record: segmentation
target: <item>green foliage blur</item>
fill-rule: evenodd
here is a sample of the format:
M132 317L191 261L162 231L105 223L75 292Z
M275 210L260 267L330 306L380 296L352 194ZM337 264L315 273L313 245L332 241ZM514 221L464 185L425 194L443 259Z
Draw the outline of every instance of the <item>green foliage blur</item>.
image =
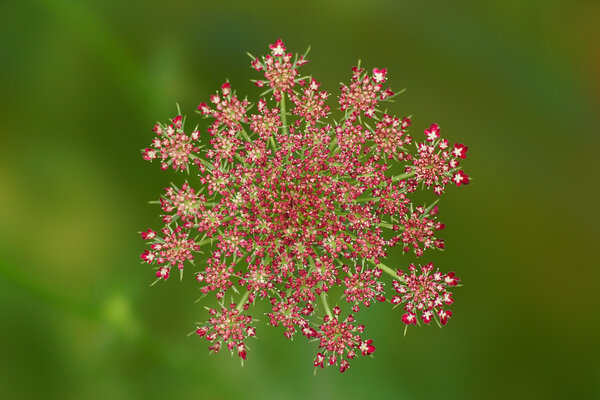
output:
M599 196L600 4L596 1L459 1L329 0L288 2L278 1L131 1L24 0L0 2L0 398L5 399L438 399L529 399L600 398L600 363L598 301ZM143 161L139 150L150 143L153 123L175 116L177 102L192 126L203 121L193 111L228 78L238 93L253 100L261 92L248 81L260 76L250 68L246 51L263 55L279 36L296 53L313 46L305 69L333 93L330 104L334 108L340 81L349 81L352 67L360 57L366 67L387 67L392 89L407 89L392 107L394 113L413 116L412 136L438 121L445 137L470 146L465 168L473 182L464 188L450 187L440 203L440 220L446 223L446 252L428 252L420 262L434 261L443 271L455 270L465 285L455 290L454 316L443 330L433 327L412 328L404 338L400 311L376 304L362 316L377 349L373 359L359 357L344 375L332 368L314 373L312 362L317 346L299 338L289 343L278 329L260 325L244 366L226 351L210 357L204 341L186 334L207 317L189 270L183 282L173 279L150 288L154 270L138 262L145 245L136 232L160 226L158 207L150 204L171 181L181 183L184 175L160 172L158 164ZM386 264L405 268L415 258L394 253Z

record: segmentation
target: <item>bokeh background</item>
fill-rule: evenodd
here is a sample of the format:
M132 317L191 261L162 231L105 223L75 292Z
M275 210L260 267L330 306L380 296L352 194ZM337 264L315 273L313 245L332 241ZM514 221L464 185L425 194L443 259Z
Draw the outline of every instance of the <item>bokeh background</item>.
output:
M279 1L131 1L24 0L0 2L0 399L345 399L369 397L407 399L527 399L600 398L598 253L600 57L600 5L597 1L515 0L478 2L354 0L285 2ZM469 144L469 157L464 164L473 184L459 190L451 187L442 201L440 219L446 223L446 252L426 255L444 270L456 270L465 283L455 294L454 317L446 328L411 329L405 338L399 312L379 305L363 315L377 347L374 359L357 359L345 375L331 369L313 374L314 345L302 340L287 342L279 329L261 328L244 367L226 352L210 357L204 341L185 335L206 316L191 278L150 287L154 272L138 261L144 245L137 231L160 225L158 208L146 202L155 199L170 180L182 182L182 175L160 173L157 165L143 161L138 150L150 144L153 123L175 116L177 102L192 122L203 122L193 111L228 77L240 95L254 98L260 92L248 80L257 77L245 53L261 54L280 36L291 51L302 52L311 44L310 64L304 68L335 94L359 57L367 67L387 66L393 89L408 89L391 108L394 113L413 116L413 135L437 121L448 139ZM392 254L389 265L405 266L414 259Z

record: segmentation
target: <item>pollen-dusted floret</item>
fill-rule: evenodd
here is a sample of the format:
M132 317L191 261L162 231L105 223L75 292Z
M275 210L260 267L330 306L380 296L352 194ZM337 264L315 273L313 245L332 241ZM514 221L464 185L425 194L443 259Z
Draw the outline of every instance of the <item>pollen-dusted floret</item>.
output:
M155 126L156 139L141 153L145 160L161 159L161 168L189 172L189 165L196 167L182 186L170 185L159 200L164 228L139 233L150 247L141 254L141 261L154 267L155 282L168 280L174 266L181 270L189 262L195 270L194 277L203 298L219 304L219 308L208 308L209 320L198 325L196 333L210 342L209 349L216 353L224 346L245 361L248 349L247 340L256 333L250 311L258 303L267 303L265 324L281 328L286 339L305 338L318 344L314 367L335 366L343 373L357 355L371 355L375 350L372 340L362 338L366 326L354 322L364 310L390 303L405 309L399 319L407 325L429 324L433 318L443 326L453 314L447 307L454 302L448 288L460 282L453 272L444 275L428 264L419 271L411 264L408 275L384 265L389 249L397 245L422 257L427 250L444 248L444 241L436 236L445 226L437 221L438 205L415 206L414 193L420 185L441 195L448 184L465 185L470 180L459 163L466 158L468 146L442 138L437 123L424 130L424 140L414 144L408 130L412 120L398 117L380 106L396 95L387 86L388 69L354 67L351 83L342 85L338 110L331 110L329 94L313 76L299 76L298 68L308 63L306 55L292 56L281 39L269 46L269 55L251 58L251 68L265 75L255 85L266 88L254 104L238 97L228 81L197 108L199 113L209 120L209 125L184 134L184 119L180 114L165 124Z
M297 67L306 63L302 59L291 62L292 57L291 53L285 53L286 48L282 40L279 38L275 44L270 45L271 50L271 54L262 58L262 61L257 58L252 62L252 67L259 71L264 70L264 75L267 80L268 85L272 88L274 98L280 102L282 98L282 94L287 93L295 86L295 80L298 73ZM263 87L264 82L258 80L257 86Z
M295 298L283 296L279 302L276 298L271 298L272 310L268 315L272 326L277 326L282 325L285 329L284 336L288 339L292 339L295 334L298 330L309 339L318 335L315 329L311 327L306 317L315 309L309 308L310 312L306 312L306 307L302 307L300 303Z
M210 143L213 147L213 149L207 151L207 157L210 158L215 159L216 162L220 162L223 158L232 164L233 159L236 154L241 143L241 141L232 135L221 135L211 139Z
M418 153L413 162L413 166L408 168L415 174L414 184L421 182L427 187L434 186L434 192L439 195L443 193L444 187L452 181L458 186L469 183L469 177L461 170L456 171L460 164L458 159L466 159L467 146L460 144L455 144L454 149L450 151L447 139L440 139L440 127L436 124L432 124L429 129L425 129L426 142L417 144Z
M344 291L344 296L349 303L363 303L368 308L373 300L381 301L385 301L384 290L384 286L382 282L378 281L382 274L382 270L377 268L373 269L355 267L355 271L351 272L349 267L346 266L342 269L349 275L344 278L344 284L346 288Z
M350 86L342 85L341 90L342 94L338 100L342 110L347 110L352 113L350 119L351 121L355 120L362 113L368 117L374 118L377 103L381 100L381 96L380 92L382 88L382 84L376 82L383 82L385 74L374 68L374 74L371 78L367 72L366 74L364 69L357 67L352 68L353 74ZM386 71L385 69L380 71Z
M354 156L358 156L363 149L368 137L364 130L363 126L356 124L346 124L342 126L338 124L335 128L336 139L339 147L346 152L350 153Z
M303 89L303 94L300 98L294 94L290 95L291 99L296 106L292 111L293 114L303 118L307 123L314 126L320 120L324 119L329 113L330 107L324 104L329 96L329 93L325 91L318 91L320 84L312 78L307 88ZM295 125L300 125L303 119L298 119Z
M205 294L211 291L215 291L217 299L222 299L227 289L233 285L232 278L234 274L233 266L228 265L224 262L220 262L216 257L208 258L206 269L202 272L197 274L196 279L205 285L201 287L201 292Z
M275 283L281 283L281 280L278 276L277 271L273 271L273 267L270 265L266 265L258 263L254 263L248 266L248 271L239 282L239 286L245 286L248 290L258 294L261 298L266 298L271 290L275 289Z
M154 149L148 148L143 151L143 158L150 161L157 158L161 158L161 169L166 170L171 166L176 170L188 170L190 162L196 158L195 154L200 150L194 143L195 139L185 134L181 115L171 120L175 123L167 125L156 124L153 130L157 136L152 143Z
M191 228L201 215L201 213L205 210L204 203L206 199L205 195L198 194L186 181L179 190L175 185L165 189L165 194L161 197L160 202L162 208L168 215L167 219L163 218L164 221L169 223L179 218L183 223L186 228Z
M165 264L165 268L169 268L176 265L179 270L184 268L184 261L193 261L194 257L192 252L199 251L200 246L192 239L190 239L187 232L183 231L181 226L178 226L173 230L167 227L162 230L163 238L156 237L151 246L152 251L147 250L140 256L143 260L150 264L155 261L159 266ZM168 274L163 269L161 277L167 280Z
M201 114L211 116L216 120L208 131L213 136L223 129L229 131L235 132L241 129L241 123L247 123L248 119L245 113L250 103L245 99L240 101L235 94L231 90L231 86L229 82L225 82L221 88L221 96L218 94L211 95L210 99L213 104L214 109L207 105L207 103L202 103L197 107Z
M258 134L261 141L266 141L272 136L276 135L282 125L279 115L281 111L277 108L270 109L266 106L266 102L262 98L258 103L258 109L260 113L251 116L252 122L249 129Z
M337 315L334 317L325 316L324 321L317 332L320 351L317 355L314 365L319 367L338 365L341 372L345 372L350 366L348 360L353 358L357 355L357 351L363 355L368 355L374 352L375 348L372 344L372 340L363 341L360 334L362 330L357 326L353 324L355 318L350 314L345 320L340 321Z
M206 323L198 327L196 331L197 335L204 338L211 343L208 349L217 353L223 344L233 353L234 349L238 352L238 356L244 360L246 359L246 348L243 341L250 337L255 336L255 329L251 324L253 320L251 316L241 314L234 303L228 308L223 307L219 312L215 309L209 309L209 313L211 317Z
M430 248L444 248L444 244L443 240L437 239L434 232L444 229L445 225L435 221L434 216L437 209L431 210L435 212L426 213L424 207L419 206L412 212L405 214L403 219L400 222L404 228L401 234L401 239L404 246L404 251L408 252L412 246L415 253L418 257L423 255L424 251Z
M377 145L377 151L383 153L390 157L400 160L410 158L409 154L401 148L411 143L412 138L404 133L407 125L406 120L402 121L397 117L393 117L385 113L382 117L381 121L377 122L374 134L374 141Z
M453 312L444 308L453 304L452 293L447 290L448 286L455 286L460 279L455 276L454 271L445 275L438 271L433 272L434 264L430 263L420 267L422 268L419 275L416 267L413 263L409 267L410 275L398 270L398 276L403 279L403 282L397 280L393 282L393 286L397 293L391 300L394 305L404 304L405 313L402 317L402 321L407 325L411 324L416 325L419 317L426 324L430 323L432 319L437 319L441 325L446 325L447 321L452 315Z

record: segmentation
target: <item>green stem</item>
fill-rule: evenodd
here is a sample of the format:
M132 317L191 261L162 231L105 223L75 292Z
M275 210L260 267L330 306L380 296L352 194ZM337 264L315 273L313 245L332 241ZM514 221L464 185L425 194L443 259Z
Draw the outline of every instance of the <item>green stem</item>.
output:
M415 174L414 170L413 172L397 175L392 178L393 183L394 182L404 179L409 178L415 175Z
M286 110L285 97L285 93L282 93L282 95L280 103L280 113L282 124L282 128L284 135L287 135L287 119Z
M241 131L242 135L248 142L252 142L252 140L244 128L242 127Z
M323 290L320 295L324 308L325 311L329 318L333 319L333 316L328 304L326 296L327 297L326 293Z
M404 283L406 283L406 280L398 275L397 274L393 269L385 265L380 263L375 266L381 269L389 275L396 279Z
M213 170L214 169L214 165L209 162L201 157L197 157L203 165L209 169L209 170Z
M243 296L237 306L236 309L240 313L244 306L251 292L249 289Z
M214 241L214 238L209 238L205 239L198 243L199 246L203 246L210 243Z
M379 197L366 197L364 198L359 198L355 199L355 202L359 203L361 202L376 201L380 199Z
M333 319L333 316L328 303L326 294L323 290L320 294L320 297L324 307L324 309L329 318ZM315 263L313 258L312 257L307 261L309 261L310 269L311 271L315 269Z

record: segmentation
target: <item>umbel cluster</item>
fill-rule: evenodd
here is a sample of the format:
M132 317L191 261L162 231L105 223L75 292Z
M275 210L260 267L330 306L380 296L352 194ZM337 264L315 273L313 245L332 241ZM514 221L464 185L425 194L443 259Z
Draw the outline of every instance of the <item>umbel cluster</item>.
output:
M373 341L365 336L365 326L360 323L361 313L376 303L386 303L401 310L398 316L407 326L425 324L445 325L452 314L448 307L454 302L449 289L460 281L453 272L442 273L431 263L386 266L387 250L396 245L420 259L426 250L445 248L439 233L445 225L437 220L439 199L429 204L415 204L411 198L416 190L433 190L432 197L441 196L449 185L468 185L470 177L460 168L468 147L442 138L436 123L414 138L409 133L410 119L390 115L384 107L396 94L386 85L387 69L352 67L349 84L343 84L337 100L335 120L328 105L330 96L313 77L300 74L300 68L307 64L306 54L293 56L278 39L267 56L251 57L251 67L262 75L254 84L264 90L255 103L238 97L228 81L197 111L211 122L207 130L185 130L185 118L179 114L164 124L155 124L152 145L143 151L143 159L159 162L161 169L187 172L187 181L166 188L159 199L163 228L140 233L149 245L140 258L155 268L156 281L167 280L177 270L191 269L203 296L212 296L206 321L197 325L196 332L215 353L224 347L246 360L248 341L266 325L280 328L287 339L302 335L317 344L314 367L337 366L344 373L353 358L375 352ZM270 312L256 316L252 308L259 302L265 302Z

